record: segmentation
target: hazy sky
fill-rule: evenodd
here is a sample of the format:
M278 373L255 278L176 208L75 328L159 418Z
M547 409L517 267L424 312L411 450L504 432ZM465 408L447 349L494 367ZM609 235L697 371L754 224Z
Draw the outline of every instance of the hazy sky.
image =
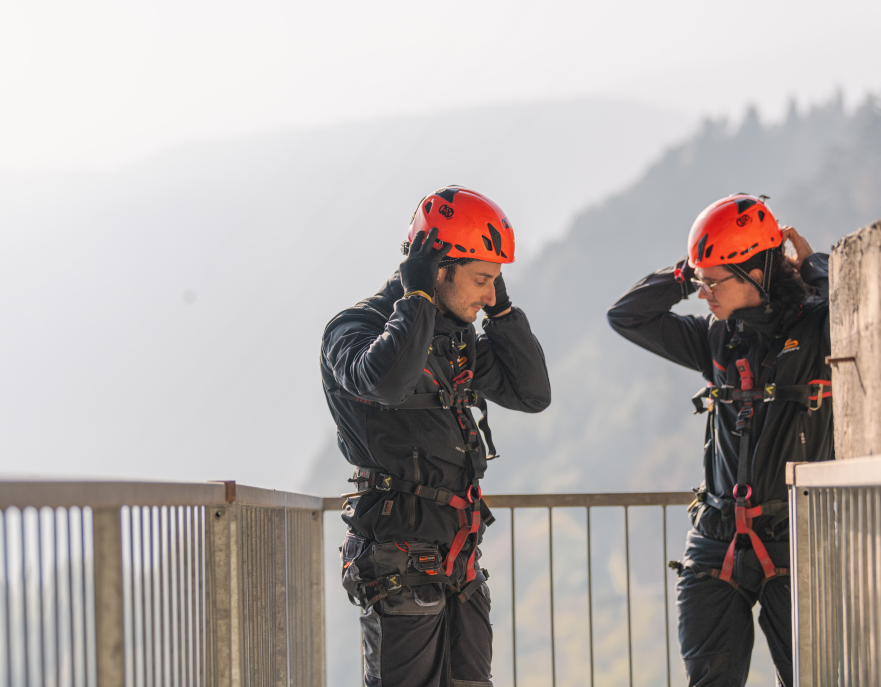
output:
M156 0L145 2L6 0L0 5L0 167L88 167L113 165L195 137L210 138L380 116L453 109L479 104L587 95L623 96L692 113L739 116L747 102L755 102L769 117L779 117L791 95L803 103L825 99L839 86L851 101L881 87L881 60L877 48L877 30L881 22L881 3L876 0L825 2L798 0L726 3L686 0L587 3L491 1L428 3L408 1L335 2Z

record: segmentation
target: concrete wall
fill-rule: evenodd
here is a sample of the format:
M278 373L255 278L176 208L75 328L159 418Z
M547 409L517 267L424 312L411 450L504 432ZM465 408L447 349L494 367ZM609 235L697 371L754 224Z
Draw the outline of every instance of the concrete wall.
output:
M833 249L830 261L830 316L833 359L853 358L832 363L833 394L835 411L835 446L837 459L851 459L881 453L881 220L843 238Z

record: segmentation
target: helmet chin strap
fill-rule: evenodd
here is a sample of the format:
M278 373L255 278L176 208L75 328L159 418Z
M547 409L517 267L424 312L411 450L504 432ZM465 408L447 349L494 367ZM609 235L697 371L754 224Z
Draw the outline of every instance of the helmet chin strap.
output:
M763 272L763 281L761 285L749 275L749 273L737 264L731 264L727 265L728 269L755 288L759 294L764 305L768 305L770 302L771 265L772 265L772 249L767 249L765 257L765 266Z

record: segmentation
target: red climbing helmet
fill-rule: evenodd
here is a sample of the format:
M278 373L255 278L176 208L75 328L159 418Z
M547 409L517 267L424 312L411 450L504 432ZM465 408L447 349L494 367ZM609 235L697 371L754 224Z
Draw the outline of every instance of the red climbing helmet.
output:
M712 204L699 214L692 227L688 239L689 264L693 267L707 268L744 262L758 252L782 246L782 233L775 218L763 200L765 196L757 197L745 194L735 194Z
M445 187L422 199L411 220L408 237L411 242L419 230L428 233L433 227L438 229L437 240L454 245L447 258L465 258L505 264L514 262L515 241L513 229L503 210L489 198L473 190L453 185Z

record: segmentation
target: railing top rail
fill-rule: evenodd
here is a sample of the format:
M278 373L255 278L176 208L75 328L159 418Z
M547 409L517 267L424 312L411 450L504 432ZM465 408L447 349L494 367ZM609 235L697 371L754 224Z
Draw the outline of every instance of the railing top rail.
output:
M238 485L233 482L191 482L90 481L2 480L0 485L0 509L11 507L90 507L94 508L132 506L206 506L235 502L240 505L282 507L321 510L322 498L289 492Z
M787 463L786 478L787 484L802 487L842 487L881 486L881 455L842 460L836 460L808 463Z
M498 495L483 494L483 498L490 508L549 508L582 507L633 506L665 506L688 505L694 500L694 492L633 492L611 493L557 494L520 494ZM342 497L329 497L323 499L323 510L340 510L346 499Z

